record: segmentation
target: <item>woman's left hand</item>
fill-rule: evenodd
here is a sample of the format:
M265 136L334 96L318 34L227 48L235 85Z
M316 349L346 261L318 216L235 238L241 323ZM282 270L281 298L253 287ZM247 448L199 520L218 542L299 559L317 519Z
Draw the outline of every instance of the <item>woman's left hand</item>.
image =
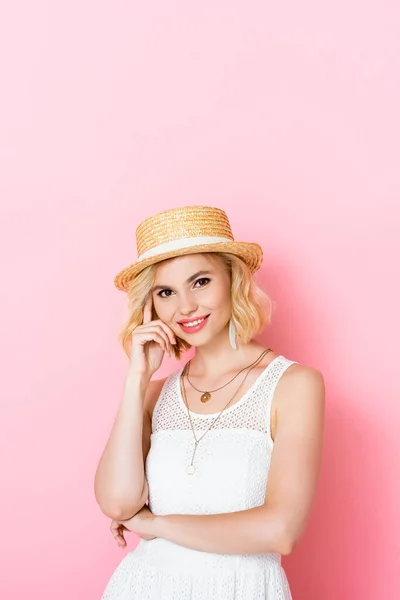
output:
M131 531L143 539L147 540L151 540L157 537L154 533L154 521L155 517L146 504L141 510L128 520L114 520L111 522L110 529L114 537L120 547L126 547L126 541L124 537L124 531Z

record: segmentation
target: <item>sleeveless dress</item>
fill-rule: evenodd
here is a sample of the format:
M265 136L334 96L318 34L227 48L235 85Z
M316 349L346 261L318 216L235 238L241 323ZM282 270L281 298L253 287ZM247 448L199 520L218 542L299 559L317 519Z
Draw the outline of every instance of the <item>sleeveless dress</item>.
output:
M176 514L214 514L246 510L264 504L273 443L270 433L270 415L272 398L279 379L290 365L296 362L279 355L271 361L241 398L223 412L221 417L200 442L194 458L195 473L188 474L187 469L191 462L194 446L194 439L186 407L180 391L179 382L183 367L171 374L166 380L153 411L151 443L145 466L149 489L149 508L155 515ZM160 538L150 540L140 540L138 545L124 557L112 575L102 596L102 600L291 600L291 594L280 554L216 554L190 549ZM218 414L202 415L190 412L198 440Z

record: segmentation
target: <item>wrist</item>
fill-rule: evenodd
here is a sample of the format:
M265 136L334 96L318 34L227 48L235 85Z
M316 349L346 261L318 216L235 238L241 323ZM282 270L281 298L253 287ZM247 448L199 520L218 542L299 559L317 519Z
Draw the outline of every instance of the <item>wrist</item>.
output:
M125 382L125 387L129 389L133 389L146 390L152 378L147 375L149 374L137 373L130 371L126 377Z

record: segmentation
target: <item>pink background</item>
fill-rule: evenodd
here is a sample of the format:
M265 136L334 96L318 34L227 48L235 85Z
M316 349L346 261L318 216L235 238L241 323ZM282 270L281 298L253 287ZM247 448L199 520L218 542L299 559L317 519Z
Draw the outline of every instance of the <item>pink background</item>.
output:
M320 485L306 534L292 555L284 559L295 600L393 600L400 596L399 447L400 393L398 380L399 308L400 7L396 1L278 2L142 2L66 1L9 2L2 7L0 42L1 70L0 153L1 175L2 337L0 597L6 599L99 600L110 575L125 554L110 537L109 520L100 511L93 494L94 473L119 403L127 362L117 342L117 331L125 318L125 296L113 287L114 274L136 258L134 231L141 219L162 209L189 204L210 204L227 210L237 239L259 241L266 255L259 279L278 305L273 322L262 340L288 357L319 368L325 375L327 391L326 443ZM178 366L168 359L159 376ZM137 538L130 536L128 544L132 550Z

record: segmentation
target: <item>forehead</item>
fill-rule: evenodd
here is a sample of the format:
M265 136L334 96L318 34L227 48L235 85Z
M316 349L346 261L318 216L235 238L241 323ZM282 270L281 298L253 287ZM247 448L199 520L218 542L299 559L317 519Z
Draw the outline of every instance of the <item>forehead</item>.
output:
M198 271L202 271L205 270L215 272L218 268L218 263L209 256L200 253L198 254L188 254L190 255L176 257L159 263L156 270L156 281L167 278L176 277L186 279Z

